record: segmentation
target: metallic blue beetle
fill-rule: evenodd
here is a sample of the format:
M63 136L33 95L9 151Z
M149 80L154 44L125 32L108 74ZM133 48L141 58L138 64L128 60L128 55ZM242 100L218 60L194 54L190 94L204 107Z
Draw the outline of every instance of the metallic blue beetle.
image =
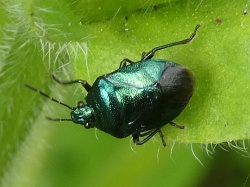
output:
M71 119L63 119L46 117L52 121L72 121L75 123L83 125L87 129L95 127L117 138L123 138L132 135L135 144L140 145L146 142L159 131L164 147L166 144L160 129L168 123L174 126L182 129L185 127L175 124L172 120L176 118L183 110L189 101L193 93L195 79L193 75L188 69L173 62L157 59L152 59L156 51L177 45L188 43L193 39L200 25L197 25L191 36L187 39L154 48L147 53L143 53L140 61L134 62L128 59L124 59L120 64L119 69L108 74L98 77L91 87L85 80L77 80L64 82L59 80L52 74L54 80L63 85L69 85L79 83L85 88L88 93L86 97L86 105L83 101L79 101L77 107L71 107L49 96L43 92L26 84L27 87L58 103L67 107L72 110L71 115ZM141 141L140 137L146 137Z

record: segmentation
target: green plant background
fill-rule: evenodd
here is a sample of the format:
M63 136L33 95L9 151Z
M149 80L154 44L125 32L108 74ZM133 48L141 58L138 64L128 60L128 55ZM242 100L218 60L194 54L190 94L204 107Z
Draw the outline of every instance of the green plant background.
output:
M247 12L250 3L246 0L221 1L185 0L168 1L156 0L145 1L123 0L112 1L86 0L12 0L8 1L0 1L0 88L1 92L0 133L0 172L1 186L151 186L249 186L250 166L247 149L250 129L250 96L250 66L249 60L250 52L250 16ZM98 76L117 69L121 60L126 57L134 61L139 60L142 52L149 50L153 47L187 38L198 23L202 25L196 38L189 44L171 48L157 53L156 58L168 59L187 66L196 76L196 91L190 103L185 110L175 121L179 124L185 125L185 131L168 126L163 129L168 146L164 149L158 136L142 146L134 146L129 138L118 140L100 131L90 130L67 122L53 123L45 120L45 116L68 118L70 111L25 88L23 84L27 83L47 92L54 97L73 106L87 94L79 85L64 87L55 84L49 75L53 73L65 81L77 78L86 79L92 84Z

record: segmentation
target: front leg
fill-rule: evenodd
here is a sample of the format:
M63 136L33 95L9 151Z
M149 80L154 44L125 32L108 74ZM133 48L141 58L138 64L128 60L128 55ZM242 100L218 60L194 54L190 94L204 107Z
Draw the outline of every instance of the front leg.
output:
M84 87L87 92L89 92L91 89L91 87L89 83L85 80L77 79L78 80L68 81L62 81L60 80L52 74L52 78L58 83L62 85L69 85L79 83Z

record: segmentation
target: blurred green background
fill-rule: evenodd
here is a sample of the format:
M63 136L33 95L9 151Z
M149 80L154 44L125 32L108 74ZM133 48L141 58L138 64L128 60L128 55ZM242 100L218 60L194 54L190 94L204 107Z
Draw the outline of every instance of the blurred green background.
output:
M250 163L248 149L248 144L250 125L249 88L250 74L250 18L248 12L250 2L246 0L216 1L152 0L148 1L118 0L99 1L73 0L11 0L9 1L0 1L0 91L1 98L0 127L0 186L101 186L135 186L139 187L156 186L186 187L190 186L226 186L231 187L250 186ZM142 52L147 51L156 46L188 38L198 22L202 25L196 38L189 44L172 48L159 52L155 58L169 59L186 66L195 73L197 80L195 93L190 103L185 110L175 121L179 124L185 125L185 131L168 126L163 129L168 146L164 148L158 135L143 146L134 146L130 137L123 139L116 139L98 130L86 130L81 126L66 122L56 123L45 120L45 116L68 118L70 111L25 88L22 84L27 83L48 93L61 101L73 106L87 94L79 85L64 87L55 84L49 74L54 73L63 80L71 80L75 78L87 79L92 85L96 77L117 69L121 60L126 57L134 61L139 60Z

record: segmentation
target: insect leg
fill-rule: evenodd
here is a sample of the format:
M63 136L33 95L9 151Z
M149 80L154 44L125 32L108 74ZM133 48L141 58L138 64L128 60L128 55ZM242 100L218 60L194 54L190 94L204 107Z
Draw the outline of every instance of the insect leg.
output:
M161 128L157 128L157 129L150 131L149 135L148 133L143 134L145 135L148 134L148 136L142 140L139 139L139 137L143 136L139 133L132 134L133 140L136 145L141 145L145 143L150 139L158 132L159 132Z
M84 87L87 92L89 92L91 88L90 84L85 80L77 79L78 80L68 81L62 81L57 78L52 74L52 78L58 83L62 85L67 85L79 83Z
M166 48L178 45L186 44L193 40L193 39L195 36L197 31L201 25L199 23L195 28L193 32L189 38L176 42L175 42L168 44L167 44L153 48L152 50L147 53L143 53L142 58L141 60L145 60L150 59L155 55L155 52Z
M120 64L119 69L125 67L127 62L131 64L134 63L132 60L126 58L124 59L120 62Z
M163 146L166 147L166 143L164 138L164 134L163 134L162 130L157 131L159 132L160 137L162 141Z
M169 124L175 127L180 129L184 129L185 127L181 125L179 125L171 121L170 123L169 121Z

